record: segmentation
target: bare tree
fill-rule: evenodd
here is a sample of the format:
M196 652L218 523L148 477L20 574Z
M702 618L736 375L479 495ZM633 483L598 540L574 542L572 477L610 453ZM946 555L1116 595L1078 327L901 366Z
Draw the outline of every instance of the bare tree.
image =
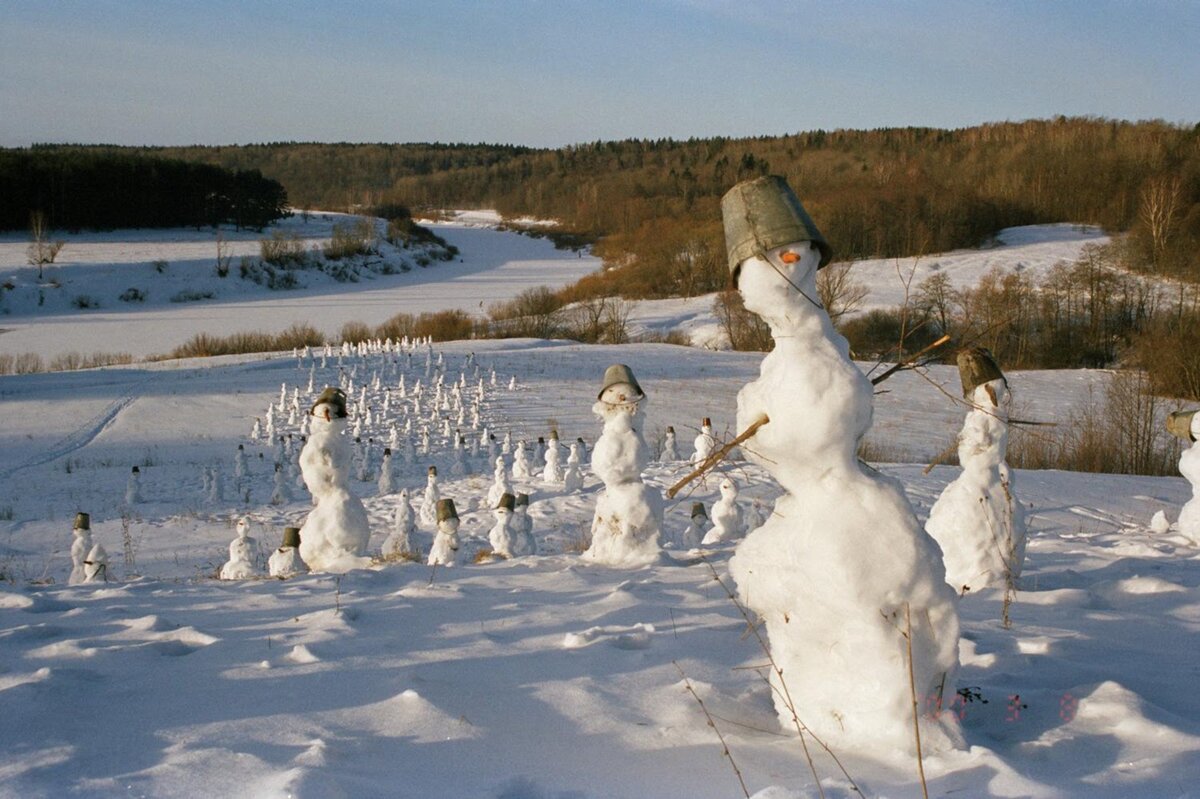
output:
M1161 176L1148 181L1140 191L1140 201L1139 218L1145 226L1150 239L1152 266L1157 270L1161 264L1162 257L1166 249L1180 204L1182 185L1179 177L1169 178Z
M817 287L820 300L832 322L836 324L841 317L858 309L869 293L868 287L863 283L853 280L850 275L851 263L835 263L817 272Z
M66 242L60 240L52 241L49 237L50 232L47 217L43 211L33 211L30 216L30 236L31 242L27 249L27 260L29 264L38 267L38 279L42 280L45 265L53 263Z

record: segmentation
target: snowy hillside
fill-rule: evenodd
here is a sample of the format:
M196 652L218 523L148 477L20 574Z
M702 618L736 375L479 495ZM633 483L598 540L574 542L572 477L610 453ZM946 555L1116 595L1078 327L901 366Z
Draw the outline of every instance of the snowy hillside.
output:
M309 323L332 338L350 320L376 325L401 312L416 313L458 309L481 315L489 304L541 284L559 288L599 268L599 259L556 250L551 242L492 230L499 217L487 212L470 212L452 221L424 223L460 251L459 257L445 263L432 258L421 267L422 250L402 251L384 244L382 257L365 260L387 262L390 275L364 268L354 281L341 282L314 269L298 273L302 287L276 291L237 276L241 256L259 256L259 240L277 230L294 236L308 248L328 243L334 225L357 219L346 215L318 212L307 221L296 215L261 233L221 230L232 265L229 277L219 278L215 272L217 234L210 230L140 230L56 235L66 242L55 264L46 268L44 284L54 280L58 287L38 287L37 270L26 263L27 236L14 233L0 235L0 278L15 286L0 292L0 347L8 353L33 352L49 358L64 352L124 352L140 357L168 352L200 332L218 335L249 331L279 332L296 323ZM142 300L122 301L118 297L133 287L146 297ZM74 302L84 296L97 307L78 309Z
M587 469L582 493L524 479L540 555L475 564L493 519L482 501L493 479L482 455L467 458L471 474L452 476L452 452L438 441L397 479L419 499L427 464L439 465L443 496L454 497L462 519L460 564L446 569L393 561L347 575L216 581L239 516L249 515L263 555L312 509L307 492L293 483L290 502L271 505L274 446L249 437L256 417L286 394L278 431L299 434L288 418L292 397L305 410L321 386L348 377L368 389L376 454L412 400L399 401L399 386L430 381L421 349L412 355L312 359L244 357L0 378L0 572L0 692L9 722L0 726L0 796L286 796L702 799L740 795L739 782L687 684L704 700L751 792L768 799L818 795L795 735L779 728L769 690L755 670L765 660L710 569L726 580L731 544L694 552L673 545L668 563L630 571L587 565L578 555L600 485ZM1149 518L1160 509L1173 519L1190 492L1184 480L1050 472L1017 472L1014 491L1029 510L1029 555L1007 629L1001 625L1002 592L988 589L962 599L961 667L950 712L960 715L970 749L924 761L933 796L1184 797L1200 777L1200 713L1195 656L1200 628L1200 551L1172 531L1151 532ZM556 428L564 440L594 442L600 428L590 410L607 364L630 363L648 396L646 431L652 443L672 424L685 458L702 416L711 416L719 438L733 434L734 396L756 373L762 356L657 345L607 347L515 340L442 344L446 383L464 374L468 392L484 382L480 426L530 442ZM958 469L942 466L924 476L920 463L952 440L963 414L934 384L903 373L876 400L873 443L912 464L880 467L901 481L921 519ZM1081 372L1011 373L1010 382L1023 416L1059 420L1102 374ZM865 796L919 797L914 765L885 764L887 753L837 752ZM109 552L113 583L68 586L72 517L90 512L93 537ZM768 510L779 490L763 471L738 460L724 470L741 484L743 505ZM387 536L396 496L379 496L375 481L353 481L371 519L373 553ZM677 539L695 500L712 507L719 481L711 477L667 506L665 533ZM827 797L857 796L831 758L817 752L814 763ZM677 462L652 464L645 479L664 489L691 467ZM132 465L140 466L142 503L124 504ZM957 375L935 367L929 377L957 393ZM233 475L238 444L250 456L246 479ZM433 529L421 524L415 543L427 552ZM217 467L223 490L203 486Z
M865 286L868 292L857 312L865 312L875 308L893 308L905 302L905 283L914 291L922 281L937 273L945 273L954 289L974 287L983 275L994 269L1006 272L1021 272L1040 281L1058 264L1070 264L1078 260L1085 246L1107 243L1110 239L1095 227L1063 224L1049 224L1005 229L998 233L993 246L975 250L964 250L909 258L873 259L854 262L850 268L850 279ZM649 330L663 332L678 328L691 337L693 345L717 349L728 345L713 311L714 294L690 298L641 301L634 304L629 319L634 334Z

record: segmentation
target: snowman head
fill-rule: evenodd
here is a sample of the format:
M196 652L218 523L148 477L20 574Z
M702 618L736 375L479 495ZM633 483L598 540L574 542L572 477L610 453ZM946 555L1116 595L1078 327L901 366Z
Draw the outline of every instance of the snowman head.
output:
M239 538L246 538L250 532L251 524L249 517L244 516L239 519L236 528L237 534Z
M723 497L727 498L736 497L738 494L738 489L736 483L729 478L725 478L721 482L719 486L720 491Z
M815 287L815 275L822 257L821 252L811 242L796 242L747 259L739 265L737 285L747 309L762 316L768 316L774 311L797 300L806 304L811 301L814 305L820 303Z
M347 401L345 392L339 388L333 387L327 387L318 398L309 413L314 417L322 419L328 422L336 418L344 419L348 417L347 408Z
M606 369L598 399L607 405L614 406L634 406L646 397L630 367L624 364L613 364Z
M740 271L744 262L753 257L763 258L772 252L801 243L809 243L819 251L818 268L830 263L832 253L829 245L784 178L775 174L739 182L722 197L721 205L729 267L734 287L740 288Z

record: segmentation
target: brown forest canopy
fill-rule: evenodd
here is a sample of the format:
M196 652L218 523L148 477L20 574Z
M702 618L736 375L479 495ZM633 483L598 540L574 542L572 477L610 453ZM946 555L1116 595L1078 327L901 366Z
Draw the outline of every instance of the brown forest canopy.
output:
M700 293L721 287L726 277L718 207L719 197L738 180L771 172L787 176L841 259L910 255L978 245L1004 226L1052 222L1092 223L1113 231L1132 231L1140 268L1200 280L1195 252L1200 241L1200 128L1155 121L1136 122L1061 117L1056 119L992 124L957 130L921 128L820 131L749 139L628 140L543 149L497 145L285 143L221 147L143 148L135 152L208 163L232 169L255 169L283 184L294 207L353 208L394 201L415 208L495 208L506 214L560 219L566 229L601 239L597 252L618 268L583 283L581 292L652 296Z

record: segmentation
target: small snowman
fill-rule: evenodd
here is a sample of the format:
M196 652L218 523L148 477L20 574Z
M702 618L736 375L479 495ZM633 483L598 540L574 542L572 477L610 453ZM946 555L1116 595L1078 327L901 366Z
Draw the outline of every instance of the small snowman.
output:
M739 491L735 482L731 478L727 477L721 480L719 487L721 498L712 506L712 519L713 525L702 541L702 545L712 545L732 540L740 534L742 529L742 511L737 502L737 498Z
M679 460L677 447L676 434L673 426L667 426L662 449L660 456L660 461L665 462L673 462Z
M513 458L512 474L514 479L521 480L530 480L532 472L532 467L527 449L524 440L516 442Z
M438 511L440 496L440 490L438 482L438 472L436 466L430 465L427 471L427 483L419 512L421 522L428 526L435 526L438 521Z
M493 511L495 522L488 535L490 545L494 554L506 558L512 558L516 538L513 529L513 519L515 500L514 494L504 493L495 506Z
M647 565L661 559L660 536L662 521L662 501L659 495L644 484L641 475L649 461L649 452L641 431L644 414L645 395L629 367L623 364L614 364L605 371L602 388L592 409L604 422L603 432L592 452L592 471L604 482L605 490L598 498L592 525L592 541L583 558L603 565L626 567Z
M229 559L221 568L219 576L223 580L239 580L254 577L256 572L253 561L256 544L255 539L250 536L250 519L242 516L237 525L237 537L229 544Z
M693 549L701 546L708 528L709 520L703 502L693 502L690 523L681 536L681 543L684 548Z
M513 526L518 533L523 536L528 536L532 541L532 519L528 512L530 504L530 497L528 493L520 492L516 494L514 507Z
M497 456L494 461L494 481L487 494L486 503L488 507L496 507L504 494L512 492L512 486L508 476L506 464L502 456Z
M515 498L514 513L511 524L514 536L512 551L514 557L531 556L537 554L537 544L532 532L533 520L529 513L530 496L526 493L518 493Z
M377 484L379 496L386 496L390 494L394 491L394 471L392 461L392 451L390 447L384 447L380 469L380 473Z
M382 553L385 558L397 558L411 555L414 551L411 539L415 525L414 513L407 488L402 488L399 493L396 507L393 517L392 529L382 548Z
M581 469L581 455L578 443L571 443L566 465L563 475L564 492L573 493L581 491L583 483Z
M141 480L140 467L133 465L127 483L125 495L125 505L130 506L143 502L141 491Z
M301 539L300 528L294 527L285 527L281 546L271 554L268 563L268 569L270 577L285 578L308 572L309 568L302 558L300 553Z
M68 579L68 585L75 585L86 581L86 575L85 562L94 545L90 529L90 514L81 512L76 514L73 526L73 540L71 548L72 570Z
M273 490L270 500L270 504L278 506L279 505L287 504L291 499L290 490L288 484L288 475L282 464L276 463L274 467Z
M460 544L458 534L459 520L453 499L446 498L438 500L436 510L436 532L428 560L428 565L433 566L437 565L450 566L455 565Z
M1193 410L1170 413L1167 424L1168 430L1174 435L1191 444L1181 454L1178 467L1180 474L1186 478L1192 487L1193 496L1181 509L1176 525L1179 533L1191 541L1193 545L1200 546L1200 447L1195 443L1200 437L1200 412Z
M692 463L697 464L701 463L711 455L716 446L716 441L714 436L710 418L704 417L700 433L694 440L694 452L691 459Z
M550 442L544 453L544 466L542 476L543 482L555 484L563 482L561 459L561 452L556 431L551 437Z
M246 479L248 475L248 468L244 445L239 443L235 454L234 465L234 472L235 480L242 481Z

